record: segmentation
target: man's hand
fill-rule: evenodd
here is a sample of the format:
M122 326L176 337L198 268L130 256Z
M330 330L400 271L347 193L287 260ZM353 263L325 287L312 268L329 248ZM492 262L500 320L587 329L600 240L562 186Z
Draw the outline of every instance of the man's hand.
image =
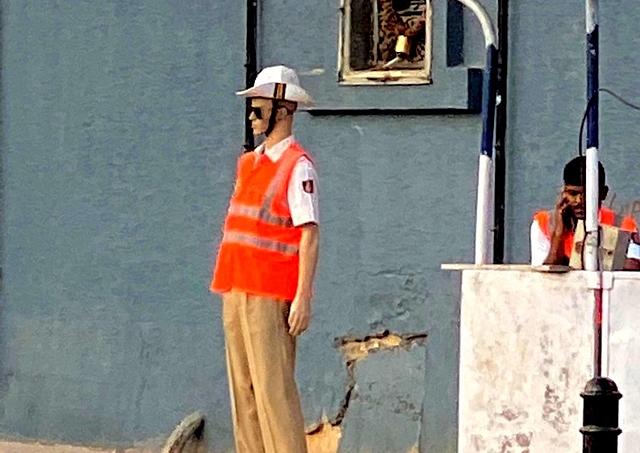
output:
M568 264L568 259L565 255L564 246L564 241L565 231L568 227L565 223L565 221L567 210L570 206L570 200L563 190L556 205L554 216L553 230L551 233L551 242L548 254L543 263L546 265L564 265Z
M564 235L566 226L564 221L566 214L566 210L570 207L570 202L567 196L562 192L559 200L556 205L555 215L554 222L554 230L553 235L557 237L561 237Z
M308 328L311 320L311 294L303 293L296 296L291 304L291 308L288 320L289 328L289 333L293 336L299 336Z

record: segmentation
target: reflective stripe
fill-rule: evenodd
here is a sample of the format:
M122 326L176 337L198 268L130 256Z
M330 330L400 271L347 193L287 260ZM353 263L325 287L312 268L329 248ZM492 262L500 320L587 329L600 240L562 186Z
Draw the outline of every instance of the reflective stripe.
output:
M266 191L265 197L260 208L244 205L240 203L231 203L228 213L231 214L244 216L259 220L272 225L286 227L293 227L293 220L289 217L272 215L270 211L270 207L274 199L277 188L285 177L286 173L285 169L289 167L288 162L282 162L276 172ZM295 157L297 162L298 156Z
M259 209L254 207L241 204L236 202L237 203L231 203L228 212L230 214L248 217L259 220L272 225L286 227L293 227L293 222L290 217L276 216L271 214L264 206Z
M250 235L234 232L225 232L223 236L222 242L231 243L238 243L278 252L289 255L297 255L300 247L267 239L258 238Z
M230 214L250 217L258 219L259 215L260 209L253 207L244 205L237 203L232 202L229 207L228 212Z
M283 162L278 169L266 192L266 195L261 208L268 210L272 202L275 195L276 189L284 178L286 174L285 170L288 166L289 162ZM296 160L294 162L298 160L299 156L296 156Z

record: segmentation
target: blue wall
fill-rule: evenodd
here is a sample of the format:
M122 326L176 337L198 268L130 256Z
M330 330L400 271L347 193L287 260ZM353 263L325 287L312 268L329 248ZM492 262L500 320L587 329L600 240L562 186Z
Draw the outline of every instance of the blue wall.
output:
M233 90L243 86L244 30L244 11L233 1L3 1L3 75L4 283L1 332L3 385L1 397L0 431L5 438L23 437L85 444L122 445L168 435L176 422L195 409L203 410L222 450L232 445L219 319L220 308L207 289L214 249L230 189L242 132L243 105L235 100Z
M510 23L511 35L509 114L509 130L507 140L510 156L508 163L507 250L510 260L521 262L528 259L529 247L525 233L533 212L541 207L551 207L560 190L563 164L578 154L578 132L586 104L586 47L584 35L584 2L567 2L551 6L545 1L512 2ZM640 34L636 26L640 16L640 4L629 0L617 2L601 2L600 9L600 86L612 90L640 106L640 89L635 77L640 69L640 56L637 51ZM618 210L640 198L640 183L636 177L639 112L630 109L605 93L600 95L600 158L607 171L607 179L612 196L604 203ZM640 221L640 209L634 215Z
M140 442L161 443L180 419L198 409L206 416L210 451L230 451L232 440L219 301L206 290L243 135L244 106L232 93L244 84L244 4L229 0L64 1L6 0L2 2L2 246L3 285L0 318L0 438L125 447ZM351 379L356 386L344 419L342 451L406 450L417 442L428 453L455 452L458 342L458 278L440 270L440 263L472 261L477 157L481 124L478 113L403 115L354 115L338 110L320 115L300 112L296 127L297 138L316 158L320 175L322 245L314 323L299 345L299 384L309 427L339 413ZM551 205L559 188L562 165L576 153L578 128L585 102L584 2L557 3L530 0L511 3L508 155L507 260L524 263L528 258L528 227L533 210ZM260 64L284 63L297 68L310 86L334 89L339 1L297 2L267 1L261 11ZM637 83L640 5L630 0L602 6L602 85L640 101ZM601 144L616 207L640 197L640 186L628 171L636 166L637 114L603 95ZM350 375L335 338L375 335L387 329L397 334L427 333L426 345L384 352L358 361ZM460 95L442 81L447 69L437 62L433 86L407 90L394 103L424 95L423 109L453 106ZM465 67L482 66L483 44L476 20L465 16ZM373 87L352 89L347 96L355 109L378 95ZM444 39L438 34L434 59L445 56ZM434 0L434 17L443 17L444 0ZM322 82L313 82L314 69L322 69ZM495 16L495 4L486 4Z

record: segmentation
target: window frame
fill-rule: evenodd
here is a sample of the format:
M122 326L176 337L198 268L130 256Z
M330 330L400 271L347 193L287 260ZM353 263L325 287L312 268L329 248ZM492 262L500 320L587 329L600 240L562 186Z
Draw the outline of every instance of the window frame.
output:
M424 33L425 47L424 67L420 69L410 68L371 69L361 70L355 70L351 68L351 34L352 0L341 0L341 11L339 28L340 32L339 39L338 66L338 81L340 85L427 85L433 83L432 72L433 40L433 11L432 0L425 0L425 29ZM372 2L373 29L374 29L373 43L376 53L379 38L376 32L378 27L378 0L367 0Z

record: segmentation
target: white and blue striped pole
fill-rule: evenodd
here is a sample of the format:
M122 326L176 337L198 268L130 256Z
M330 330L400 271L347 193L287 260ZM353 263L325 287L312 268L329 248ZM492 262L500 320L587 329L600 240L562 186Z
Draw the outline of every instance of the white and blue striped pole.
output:
M589 107L587 117L587 135L585 197L586 212L585 225L586 229L584 267L585 270L594 271L598 270L598 239L599 183L598 166L599 128L598 116L599 110L599 55L598 0L586 0L586 28L587 50L587 102Z
M586 236L584 242L584 270L595 271L596 281L589 284L594 296L594 346L593 377L587 384L581 395L584 399L583 408L583 426L580 430L583 436L583 453L614 453L618 451L618 437L622 430L618 427L619 413L619 400L621 396L614 381L603 376L603 324L608 323L607 316L604 312L602 276L599 260L599 174L598 170L599 124L599 49L598 0L586 0L587 75L587 137L585 190L586 214L585 222Z
M474 13L480 22L484 34L486 50L486 65L483 80L483 92L482 103L483 127L479 160L476 217L475 252L475 265L486 264L491 261L490 253L492 249L491 242L493 231L492 221L493 187L492 177L493 173L493 156L495 117L497 86L497 59L498 55L495 29L489 15L482 5L476 0L457 0Z
M585 256L584 261L585 270L594 272L597 277L597 284L589 284L594 296L594 346L593 377L586 385L581 395L584 399L583 408L583 426L580 430L583 436L583 453L614 453L618 451L618 440L621 430L618 426L619 414L619 399L622 397L614 381L602 376L607 374L607 360L603 360L603 345L609 342L603 342L603 325L609 322L604 312L602 274L599 261L599 186L598 158L599 136L599 49L598 0L586 0L587 75L587 137L585 194L586 210L585 226L586 232L584 247ZM603 361L606 367L603 374Z
M598 55L599 49L598 0L586 0L586 28L587 50L587 136L585 192L585 222L586 236L584 240L584 270L589 271L599 271L598 247L599 243L599 180L598 164L599 130L598 114L599 110L599 63ZM597 285L591 285L594 297L594 350L593 373L595 377L602 376L602 326L603 298L601 280L601 275L597 273Z
M586 213L585 220L586 236L584 242L584 269L588 271L596 271L597 283L590 285L594 296L594 351L593 370L594 378L599 378L603 373L603 322L608 322L603 317L604 306L603 301L602 275L600 271L599 248L600 237L599 224L599 173L598 169L599 125L599 30L598 19L599 0L586 0L587 73L587 138L586 161L585 196Z

